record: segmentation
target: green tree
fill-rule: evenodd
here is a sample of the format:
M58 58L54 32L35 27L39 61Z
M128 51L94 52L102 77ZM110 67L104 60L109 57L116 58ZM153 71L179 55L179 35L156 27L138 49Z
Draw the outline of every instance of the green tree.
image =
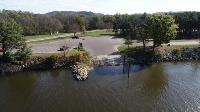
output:
M85 22L86 24L85 19L86 18L79 16L75 18L77 19L76 20L80 27L80 31L83 33L85 33L86 29L86 27Z
M121 21L121 15L120 14L116 14L115 16L114 14L113 27L113 32L115 32L115 34L118 34L120 29Z
M112 16L103 16L103 21L105 25L104 25L106 29L112 29L113 27L114 17Z
M77 22L75 22L71 24L69 28L69 32L70 32L74 33L74 37L76 37L76 33L81 31L80 26Z
M131 38L129 37L131 36L129 36L125 38L125 43L128 47L129 50L130 46L130 45L134 44L133 43Z
M9 58L5 56L15 56L15 51L17 51L17 52L26 46L25 40L22 36L22 29L14 20L7 17L6 17L0 21L0 42L2 45L3 53L3 57L5 58ZM13 57L12 59L14 59Z
M160 46L162 44L171 42L170 41L170 40L175 38L177 34L178 25L175 23L175 19L172 17L174 16L162 14L152 14L154 15L150 15L146 17L145 21L146 21L147 34L151 40L152 38L153 40L153 51L154 49L154 48Z
M31 48L29 46L28 48L26 44L25 44L14 54L16 55L16 59L20 61L25 61L29 59L32 54Z
M138 41L143 43L143 48L145 51L146 45L148 42L149 37L148 37L147 33L147 29L146 25L147 26L145 21L147 14L145 13L142 15L136 15L133 17L132 18L131 27L130 34L129 34L131 38L131 39L135 39L138 40Z

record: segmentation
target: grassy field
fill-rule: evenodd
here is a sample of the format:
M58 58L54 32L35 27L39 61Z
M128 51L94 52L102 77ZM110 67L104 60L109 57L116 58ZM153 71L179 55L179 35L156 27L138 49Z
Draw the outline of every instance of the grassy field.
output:
M122 52L126 50L127 48L128 50L128 46L127 45L123 45L121 46L120 46L116 49L118 49L118 52Z
M106 36L114 36L115 34L115 33L111 31L101 30L103 31L99 30L101 31L88 32L85 32L87 33L83 36L97 37Z
M31 42L35 42L49 40L60 39L67 38L73 36L73 34L71 33L61 33L57 35L42 35L28 36L23 37L25 38L27 43Z
M177 49L188 48L196 48L200 46L198 45L178 45L168 46L164 45L163 47L157 47L157 49L164 49L168 51L169 50ZM116 49L118 49L118 52L122 52L127 50L128 48L128 46L127 45L124 45L120 46ZM132 46L129 48L134 48L137 46Z
M54 40L66 38L69 38L73 36L73 33L61 33L57 35L43 35L27 36L23 37L25 38L27 43L36 42L46 41L50 40ZM77 35L79 35L83 37L86 36L97 37L106 36L110 36L114 35L114 32L103 30L96 30L92 31L87 31L86 34L77 33Z
M60 51L62 52L48 53L33 53L31 57L32 58L37 57L41 57L46 58L52 56L59 56L57 57L62 56L64 56L64 52ZM75 49L73 49L69 50L67 53L66 51L66 56L70 56L74 55L78 53L84 52L86 51L79 51Z
M50 35L40 35L30 36L26 36L24 37L28 40L32 39L36 39L41 38L48 37L61 36L66 34L68 33L58 33L60 34Z

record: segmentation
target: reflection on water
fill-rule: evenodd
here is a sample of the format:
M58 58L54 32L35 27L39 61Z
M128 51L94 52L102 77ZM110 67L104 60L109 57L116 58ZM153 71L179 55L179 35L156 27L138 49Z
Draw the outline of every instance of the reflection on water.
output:
M155 64L151 66L138 66L140 65L131 66L130 71L130 76L128 79L128 66L125 67L125 72L123 72L123 67L121 66L111 67L113 66L96 68L90 72L90 75L88 80L84 82L78 82L73 79L72 75L69 71L65 70L40 71L34 72L26 72L18 73L13 76L0 78L0 112L135 112L157 112L164 111L162 112L176 111L180 112L191 111L200 111L200 63L190 62L184 63L173 63Z
M143 87L145 91L145 93L147 93L153 95L155 94L156 96L160 94L163 90L164 92L165 87L166 87L168 82L167 75L164 74L164 71L163 66L154 66L150 69L153 69L149 71L148 72L144 80L143 81L144 85L143 83ZM155 69L154 67L156 67L156 71Z

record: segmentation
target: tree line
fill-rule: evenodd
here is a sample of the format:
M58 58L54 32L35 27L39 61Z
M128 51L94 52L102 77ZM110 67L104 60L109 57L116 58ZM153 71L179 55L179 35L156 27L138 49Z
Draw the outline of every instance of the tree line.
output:
M117 14L113 16L111 15L97 15L92 16L76 15L74 16L66 15L62 13L56 13L52 15L44 14L34 14L29 12L15 11L7 10L3 10L1 11L0 12L0 18L7 17L14 19L18 25L19 24L22 28L23 32L23 35L32 35L51 34L55 34L60 32L64 33L65 32L73 32L71 33L80 32L78 31L83 32L87 30L106 29L112 29L112 27L116 33L120 28L120 34L125 35L127 35L129 27L132 27L140 22L144 21L141 16L143 16L143 14L137 14L129 15L125 14L123 15ZM165 14L174 16L175 22L179 26L177 35L177 39L184 38L199 38L200 36L200 12L178 12L174 13L163 13Z
M65 33L74 33L80 31L80 32L84 32L87 30L106 29L112 29L112 24L114 20L114 17L112 16L107 15L103 16L86 16L82 15L78 16L79 15L73 16L74 15L68 16L67 16L61 13L57 13L53 15L43 14L34 14L29 12L15 11L7 10L3 10L1 11L0 12L0 18L5 18L3 17L12 18L18 24L22 27L22 34L26 36L29 35L33 35L52 34L56 34L60 32Z
M143 13L145 14L126 15L128 14L122 15L118 15L120 14L115 15L115 20L113 24L113 30L116 34L124 36L127 40L127 43L130 44L131 42L131 40L137 40L142 42L144 50L145 50L147 42L148 43L151 39L153 42L153 52L156 46L157 47L165 43L169 43L170 41L171 40L176 38L178 30L178 24L177 24L173 15L160 13L161 14L149 14Z
M170 15L175 19L175 23L178 24L178 30L177 34L176 39L185 39L200 38L200 12L172 12L168 13L161 13L166 15ZM144 22L144 15L142 14L126 15L128 14L119 15L121 14L116 14L115 16L114 14L115 20L113 24L113 28L116 33L119 29L121 35L127 35L129 31L130 27L138 26L135 24L138 24L142 22ZM147 15L149 14L144 14Z
M179 26L177 38L200 38L200 12L182 12L178 13L165 13L168 14L173 15L176 21L176 22Z

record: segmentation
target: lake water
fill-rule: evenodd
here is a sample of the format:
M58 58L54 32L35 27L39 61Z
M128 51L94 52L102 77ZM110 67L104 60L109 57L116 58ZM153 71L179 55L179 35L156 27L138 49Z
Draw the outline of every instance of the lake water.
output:
M187 112L200 111L200 63L194 62L186 62L182 63L170 63L156 64L147 67L136 65L131 67L130 75L129 79L127 73L123 73L123 66L109 67L102 67L96 68L90 72L89 79L83 82L75 81L70 72L64 69L60 70L29 72L16 73L15 75L7 77L0 77L0 112L173 112Z

